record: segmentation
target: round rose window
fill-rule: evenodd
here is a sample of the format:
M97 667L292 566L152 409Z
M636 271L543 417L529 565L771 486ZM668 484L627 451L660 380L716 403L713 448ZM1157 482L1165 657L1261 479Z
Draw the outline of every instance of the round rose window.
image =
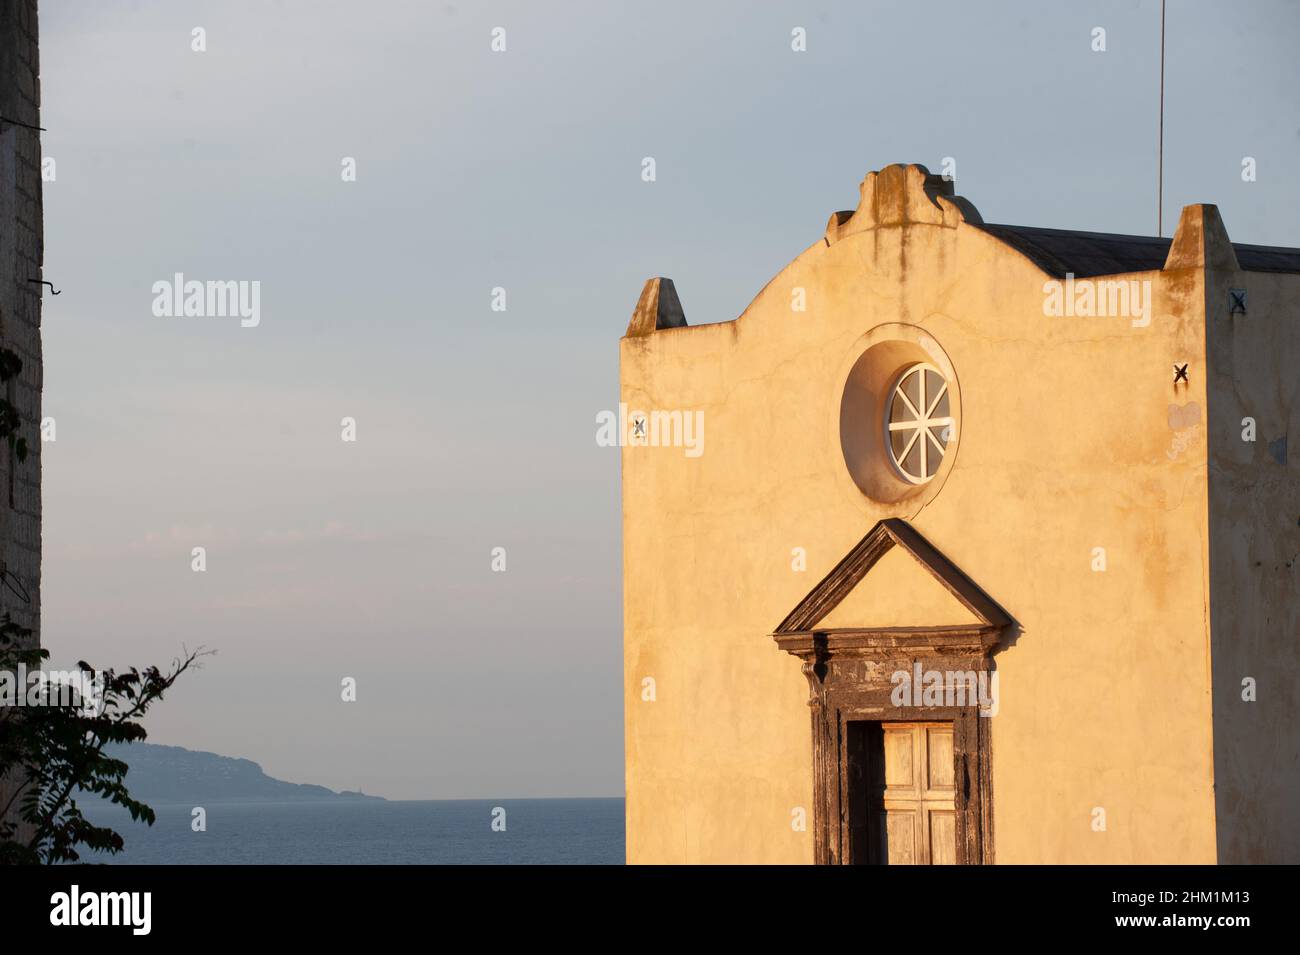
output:
M937 473L948 446L954 437L947 382L940 371L932 365L922 363L910 366L901 373L892 390L887 408L886 437L892 464L899 474L913 484L925 484Z

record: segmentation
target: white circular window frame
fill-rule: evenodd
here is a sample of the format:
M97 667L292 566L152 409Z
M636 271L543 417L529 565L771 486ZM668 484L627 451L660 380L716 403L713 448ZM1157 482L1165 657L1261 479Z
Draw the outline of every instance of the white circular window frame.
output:
M949 414L935 418L929 417L949 390L948 380L941 368L929 362L917 362L902 369L894 378L885 401L882 429L885 450L891 464L899 476L911 484L918 485L929 483L939 472L956 437L955 420L951 413L951 397L949 401ZM918 396L922 410L915 407L903 389L904 382L917 373L921 376L918 389ZM917 441L921 441L920 456L920 474L913 474L904 464L912 447ZM901 397L908 408L916 414L914 418L895 421L892 416L895 397ZM931 401L926 392L925 381L926 371L935 374L943 383L939 392ZM893 446L893 434L897 431L910 431L914 434L900 454L895 453ZM944 427L949 433L942 446L931 432L931 428ZM937 463L931 466L931 461L937 453Z
M829 378L825 415L827 439L823 442L825 461L844 500L871 522L887 517L914 518L941 490L960 453L963 419L960 380L950 359L933 334L921 326L902 323L887 323L874 326L847 347L837 372ZM899 360L888 359L879 379L880 401L904 370L917 362L933 364L947 383L953 431L940 467L930 480L920 485L905 480L891 464L884 422L888 419L883 405L855 424L864 443L879 450L872 455L879 465L874 479L880 487L868 487L861 474L855 475L849 465L843 441L842 407L851 378L869 352L899 355ZM952 320L939 312L926 317L927 325L941 330L952 325Z

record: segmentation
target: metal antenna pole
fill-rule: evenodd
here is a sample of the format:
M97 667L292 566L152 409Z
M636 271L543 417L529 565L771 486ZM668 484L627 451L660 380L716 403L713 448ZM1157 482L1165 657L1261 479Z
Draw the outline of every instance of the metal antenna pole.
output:
M1163 141L1164 107L1165 42L1165 0L1161 0L1160 64L1160 93L1159 116L1158 157L1158 236L1163 237Z

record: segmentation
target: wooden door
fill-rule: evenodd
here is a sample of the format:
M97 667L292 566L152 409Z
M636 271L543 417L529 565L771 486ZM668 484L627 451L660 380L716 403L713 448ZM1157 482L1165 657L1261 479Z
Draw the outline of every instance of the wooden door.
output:
M956 853L953 727L949 722L880 723L883 786L878 773L874 774L876 785L868 796L877 830L873 842L877 848L878 861L887 864L955 864Z

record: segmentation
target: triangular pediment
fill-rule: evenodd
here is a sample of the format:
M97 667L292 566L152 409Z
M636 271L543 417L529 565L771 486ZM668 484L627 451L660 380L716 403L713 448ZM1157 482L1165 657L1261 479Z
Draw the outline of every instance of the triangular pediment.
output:
M851 590L814 625L819 628L832 629L883 628L947 625L977 626L983 623L975 613L960 601L905 549L895 546L885 552Z
M799 604L774 632L779 635L817 630L918 629L949 628L999 630L1011 622L1005 612L978 586L904 520L893 518L880 521Z

